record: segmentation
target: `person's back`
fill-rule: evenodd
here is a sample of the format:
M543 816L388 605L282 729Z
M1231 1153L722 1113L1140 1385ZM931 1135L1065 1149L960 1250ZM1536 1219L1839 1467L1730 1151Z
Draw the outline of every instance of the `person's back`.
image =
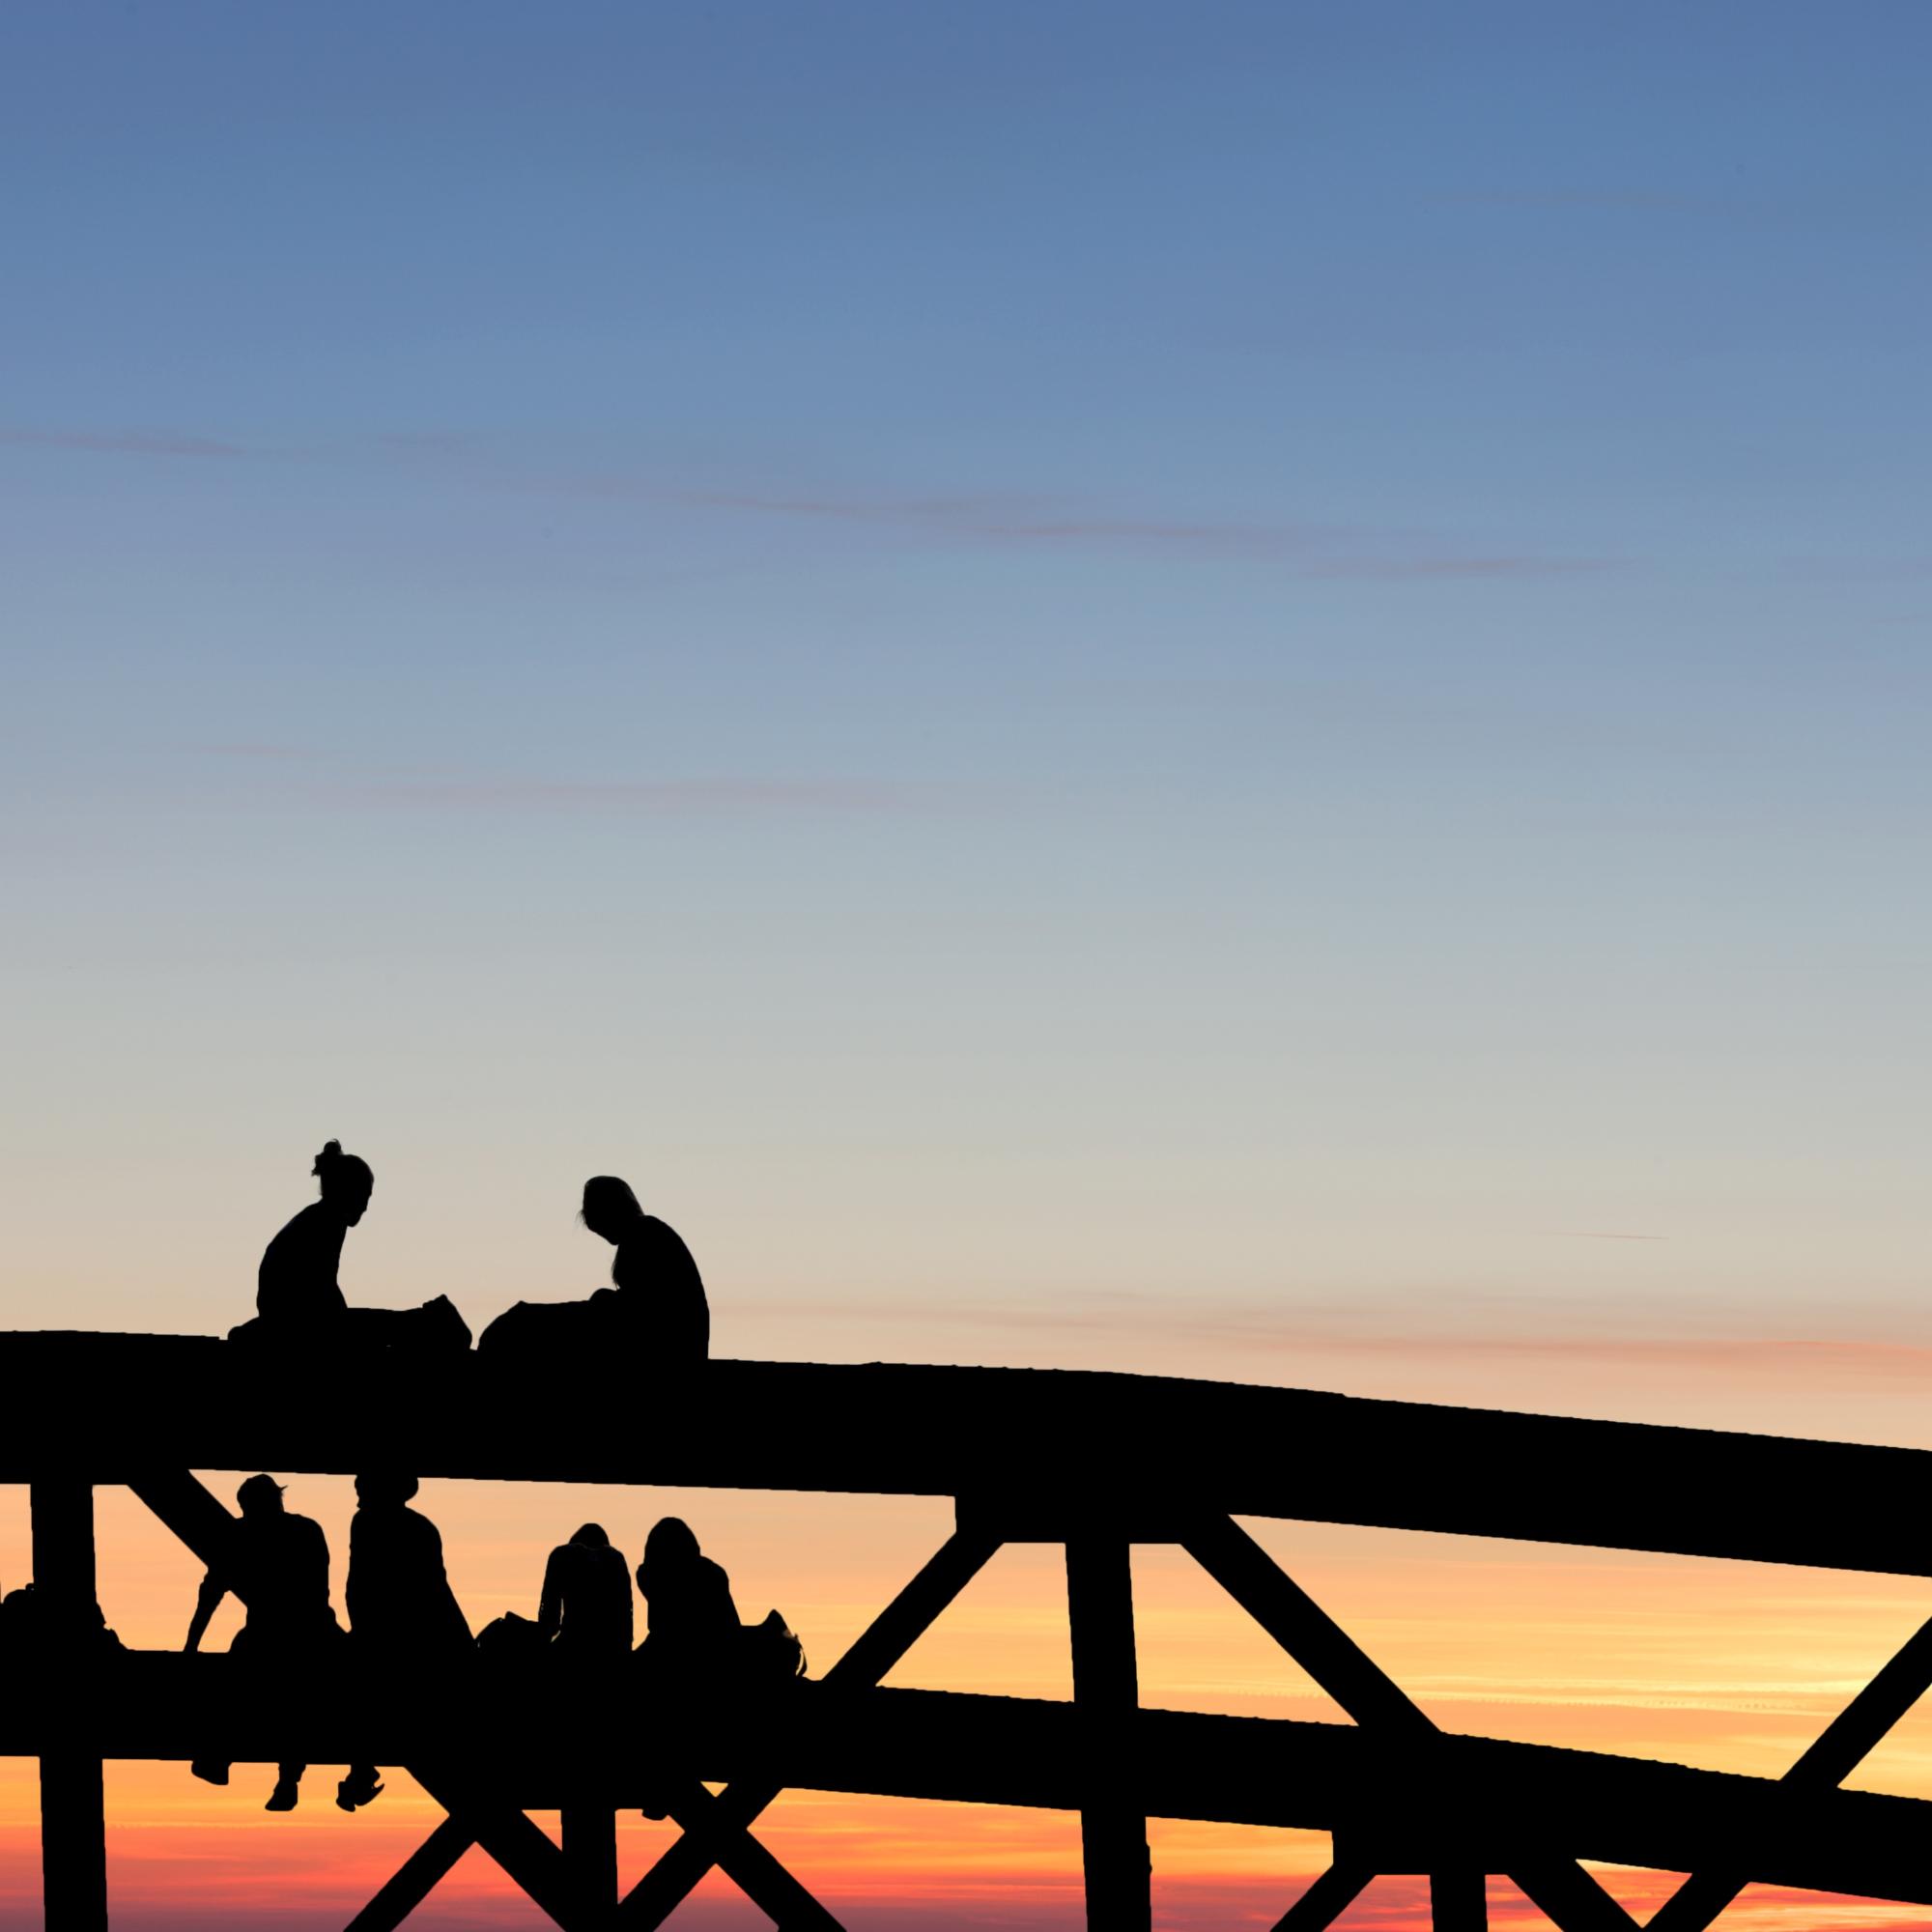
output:
M653 1367L701 1364L708 1356L710 1313L701 1276L686 1243L664 1220L646 1213L625 1229L612 1262L613 1311L624 1325L649 1335Z
M666 1222L643 1211L629 1184L617 1177L598 1176L584 1182L581 1219L588 1230L616 1248L611 1266L612 1288L596 1290L585 1301L516 1303L483 1332L478 1352L524 1370L538 1361L604 1374L640 1374L655 1384L703 1366L709 1351L709 1313L703 1283L688 1246Z
M667 1517L651 1530L638 1574L639 1586L647 1603L647 1647L659 1662L704 1662L720 1658L739 1634L740 1623L724 1567L702 1555L695 1535L681 1520Z
M237 1527L242 1562L250 1582L244 1630L264 1637L300 1639L335 1623L329 1602L329 1557L326 1537L319 1523L303 1516L284 1511L276 1515L242 1519Z
M392 1655L447 1654L469 1642L469 1627L448 1581L440 1531L429 1519L405 1506L417 1488L413 1477L386 1478L357 1477L358 1509L351 1523L349 1570L345 1589L353 1634L359 1643Z
M724 1644L738 1634L740 1626L726 1573L716 1561L699 1556L670 1588L659 1588L650 1600L647 1616L647 1634L684 1650L707 1649Z
M318 1201L299 1210L270 1240L258 1268L257 1315L280 1328L295 1325L317 1326L343 1313L348 1307L337 1277L348 1225L327 1204Z
M547 1564L538 1622L542 1636L562 1651L576 1655L628 1653L634 1638L634 1609L628 1565L598 1524L585 1524L566 1543L554 1549Z

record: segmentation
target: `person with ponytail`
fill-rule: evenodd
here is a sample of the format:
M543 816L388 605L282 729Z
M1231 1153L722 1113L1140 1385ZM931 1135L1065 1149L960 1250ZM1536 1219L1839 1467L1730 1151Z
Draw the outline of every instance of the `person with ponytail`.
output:
M269 1243L258 1268L257 1318L229 1332L231 1340L297 1345L338 1345L357 1350L400 1350L421 1356L469 1349L469 1329L445 1295L412 1310L351 1309L337 1279L347 1232L360 1223L373 1196L374 1176L368 1163L330 1139L315 1157L311 1173L320 1184L320 1198L295 1214Z
M617 1364L662 1377L700 1366L708 1356L710 1326L707 1297L697 1266L684 1241L665 1221L644 1211L629 1184L615 1176L598 1176L584 1183L580 1218L585 1227L614 1247L611 1287L597 1290L588 1299L565 1302L519 1302L483 1331L477 1350L504 1361L575 1359L585 1364Z

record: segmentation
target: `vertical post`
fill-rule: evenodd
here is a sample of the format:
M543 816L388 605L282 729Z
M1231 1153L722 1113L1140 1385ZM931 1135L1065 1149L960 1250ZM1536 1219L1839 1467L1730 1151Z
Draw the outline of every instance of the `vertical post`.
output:
M1434 1932L1485 1932L1488 1924L1486 1874L1462 1867L1433 1873L1429 1879Z
M31 1486L31 1533L35 1592L49 1667L62 1676L74 1716L85 1718L90 1658L99 1629L92 1485L82 1479L63 1477L34 1481ZM44 1926L47 1932L107 1932L102 1760L83 1745L48 1750L40 1759Z
M618 1894L615 1808L608 1804L582 1802L565 1804L561 1810L562 1848L578 1896L594 1922L599 1922L617 1906Z
M1083 1782L1093 1796L1080 1814L1088 1932L1151 1932L1151 1862L1144 1818L1129 1796L1118 1790L1132 1713L1139 1706L1129 1544L1123 1537L1097 1535L1067 1539L1066 1562L1074 1700L1085 1716Z

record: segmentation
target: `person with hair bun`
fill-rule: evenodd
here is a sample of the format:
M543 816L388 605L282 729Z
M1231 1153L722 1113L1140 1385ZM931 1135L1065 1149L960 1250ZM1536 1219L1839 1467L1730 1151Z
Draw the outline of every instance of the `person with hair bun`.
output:
M710 1321L703 1282L687 1245L666 1222L644 1211L629 1184L615 1176L597 1176L584 1183L580 1219L587 1229L614 1246L611 1287L598 1290L586 1300L556 1303L519 1302L483 1331L477 1350L503 1359L541 1359L550 1363L570 1355L584 1363L614 1362L632 1370L641 1365L658 1377L701 1365L708 1356Z
M321 1325L346 1314L349 1308L337 1278L346 1233L361 1221L373 1195L374 1174L366 1160L343 1151L340 1141L329 1140L316 1156L311 1172L320 1183L320 1199L297 1212L271 1240L262 1258L258 1273L257 1312L262 1321L279 1327Z
M320 1183L320 1198L295 1214L270 1241L258 1267L257 1319L230 1331L230 1340L403 1350L423 1355L469 1350L470 1337L467 1324L445 1295L411 1310L350 1309L337 1275L347 1232L360 1222L372 1198L375 1178L368 1163L330 1139L315 1157L311 1172Z

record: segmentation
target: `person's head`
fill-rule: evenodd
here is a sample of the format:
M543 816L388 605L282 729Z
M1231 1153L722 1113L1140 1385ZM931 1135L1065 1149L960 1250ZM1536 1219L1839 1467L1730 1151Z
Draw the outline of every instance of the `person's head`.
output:
M687 1571L699 1560L701 1553L697 1539L687 1523L681 1519L668 1517L659 1520L647 1535L642 1559L637 1573L639 1587L647 1598L656 1588L668 1582L674 1583L679 1573Z
M389 1471L360 1473L355 1480L355 1489L358 1503L362 1508L399 1508L407 1504L418 1492L419 1484L416 1476Z
M238 1489L237 1501L244 1520L258 1520L283 1515L283 1488L265 1472L246 1479Z
M312 1173L319 1180L322 1201L340 1212L347 1225L355 1226L367 1208L373 1191L373 1171L359 1156L345 1153L339 1141L329 1140L315 1157Z
M618 1177L597 1176L584 1183L580 1218L588 1230L614 1244L627 1230L645 1217L630 1185Z
M587 1523L581 1526L569 1539L572 1546L606 1548L610 1548L609 1536L601 1525L594 1523Z

